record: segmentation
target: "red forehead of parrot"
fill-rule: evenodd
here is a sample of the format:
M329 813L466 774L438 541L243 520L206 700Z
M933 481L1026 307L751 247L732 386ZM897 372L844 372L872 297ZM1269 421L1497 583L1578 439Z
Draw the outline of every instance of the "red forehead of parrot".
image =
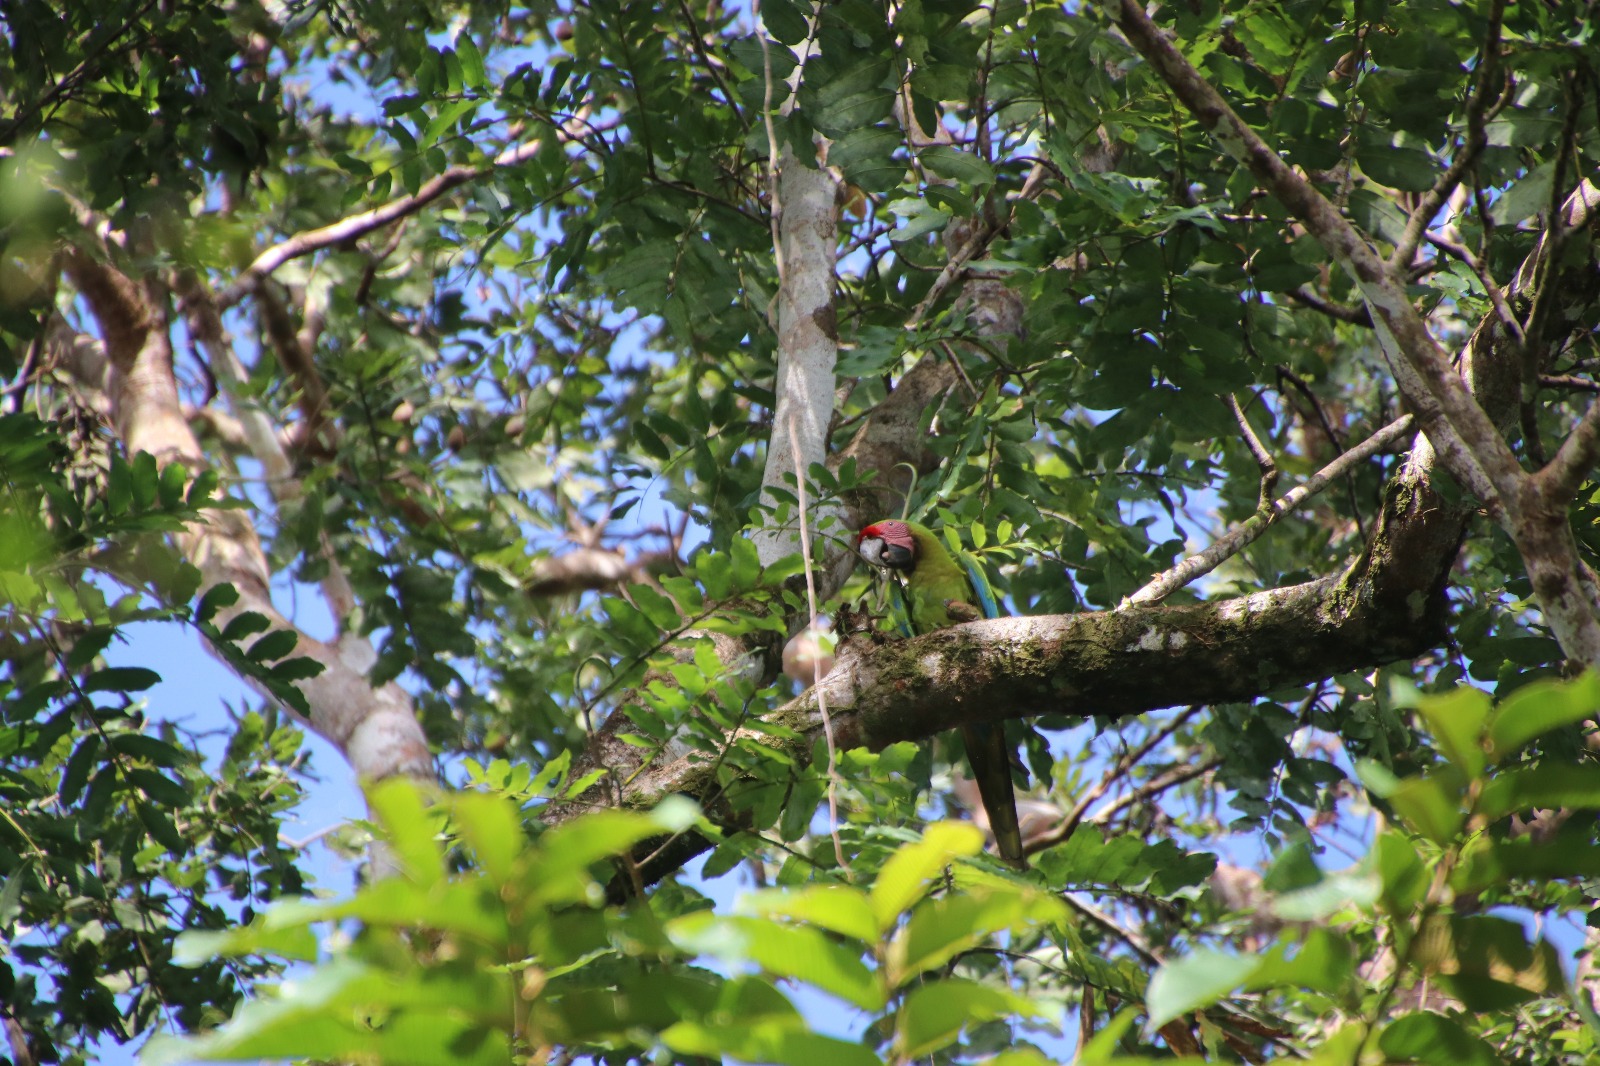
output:
M873 523L863 528L857 536L857 546L865 539L874 538L882 540L887 547L895 547L910 550L914 549L914 541L909 527L903 522L892 519Z

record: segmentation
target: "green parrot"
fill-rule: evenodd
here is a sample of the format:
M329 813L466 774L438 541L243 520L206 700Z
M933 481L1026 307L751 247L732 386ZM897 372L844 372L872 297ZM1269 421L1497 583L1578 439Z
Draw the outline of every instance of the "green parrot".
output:
M999 611L986 581L975 582L930 529L917 523L898 520L881 520L865 526L856 537L857 551L868 563L887 570L900 582L912 634L922 634L956 623L997 616ZM1002 859L1018 866L1026 865L1011 776L1011 755L1004 728L989 722L959 727L971 770Z

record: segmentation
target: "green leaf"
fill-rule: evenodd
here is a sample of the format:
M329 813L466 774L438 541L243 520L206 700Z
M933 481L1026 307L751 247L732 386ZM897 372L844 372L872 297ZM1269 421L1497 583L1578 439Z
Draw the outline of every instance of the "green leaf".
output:
M830 931L869 944L875 943L884 931L878 924L869 899L863 892L852 887L837 885L819 885L796 891L769 890L746 894L739 901L740 909L761 917L784 916L812 923Z
M1395 811L1411 829L1437 844L1444 845L1454 840L1461 829L1466 813L1460 790L1445 785L1442 774L1420 775L1402 780L1387 798Z
M1398 829L1389 829L1380 834L1373 849L1372 857L1381 881L1383 897L1391 911L1407 915L1418 906L1426 894L1431 876L1431 870L1418 854L1417 845L1411 837Z
M113 455L107 472L105 504L107 515L113 518L120 517L128 513L132 505L133 497L132 471L125 460L119 455Z
M259 612L245 611L234 617L222 630L220 639L230 642L240 642L244 637L269 629L271 624L268 618Z
M9 928L21 912L21 904L22 896L29 883L35 879L32 859L26 859L19 863L9 873L0 889L0 927Z
M271 662L282 658L294 650L298 642L298 634L292 629L279 629L271 632L252 643L246 653L247 658L258 663Z
M196 508L207 505L215 494L218 483L218 477L215 471L208 469L201 471L190 484L185 501L190 507Z
M750 961L771 975L799 980L868 1011L880 1011L887 1001L887 993L877 975L860 960L861 949L847 947L831 940L820 931L804 926L790 926L755 918L718 917L706 912L698 912L673 921L669 927L673 942L686 952L715 954L731 963Z
M183 966L197 966L217 958L250 954L273 955L289 960L312 961L319 956L319 942L311 925L325 914L328 905L300 900L277 901L260 914L249 924L219 931L186 931L178 936L173 947L173 962Z
M485 1018L505 1013L501 1007L512 999L505 975L478 974L473 980L457 977L454 991L449 982L427 981L422 970L400 973L378 970L348 958L335 961L283 986L279 996L247 1001L225 1027L188 1040L153 1041L140 1058L146 1064L161 1066L197 1059L288 1059L300 1056L330 1060L368 1059L387 1063L451 1062L480 1066L510 1062L509 1017L487 1026Z
M595 882L589 872L590 865L626 851L638 843L663 831L658 822L645 814L613 810L595 812L550 830L540 838L537 860L530 865L529 891L541 901L548 903L578 902L589 898Z
M160 472L158 496L163 510L176 510L183 505L185 488L188 482L188 470L182 463L174 461L167 464Z
M1567 984L1555 948L1542 938L1530 943L1520 923L1489 915L1439 915L1428 921L1416 935L1412 956L1425 971L1438 974L1440 982L1471 1011L1505 1010L1535 998L1564 993Z
M758 552L752 540L745 536L739 536L734 538L730 546L732 561L732 569L731 578L734 591L743 591L754 587L759 583L761 572Z
M445 877L445 859L442 846L438 838L439 818L427 811L421 790L415 782L400 776L377 782L367 790L368 804L374 818L382 828L389 848L408 878L418 886L427 887L439 883Z
M59 787L59 795L62 802L69 805L75 803L88 779L90 772L98 763L101 741L99 733L90 733L81 738L65 763Z
M917 906L903 929L893 938L888 955L889 980L896 989L917 975L939 967L997 933L1027 925L1043 925L1065 920L1064 904L1027 886L1008 883L991 883L929 900Z
M209 588L203 595L195 611L196 622L205 623L211 622L219 610L237 604L240 594L232 584L220 583Z
M107 667L92 673L86 677L82 684L83 692L113 691L118 692L144 691L161 682L161 675L152 670L140 667Z
M453 795L451 803L452 813L463 837L470 846L477 861L487 877L497 885L509 882L517 868L517 860L530 849L514 807L502 798L481 793L465 792Z
M1502 772L1489 781L1477 806L1479 811L1493 821L1516 811L1568 807L1589 810L1600 809L1600 764L1573 764L1550 761L1534 766Z
M1066 841L1041 853L1035 861L1050 883L1074 887L1113 886L1119 889L1170 898L1186 889L1202 884L1216 868L1216 857L1208 853L1188 853L1168 839L1149 843L1137 835L1108 836L1097 827L1083 826Z
M1441 167L1430 153L1414 147L1393 145L1385 136L1366 140L1357 151L1356 160L1365 174L1381 184L1405 191L1425 191L1433 187Z
M818 85L809 78L801 85L802 112L820 132L837 139L854 129L875 124L890 115L894 104L894 91L888 87L893 77L889 63L874 55L867 55L850 67L834 72Z
M816 1066L823 1063L833 1066L881 1066L882 1060L860 1042L844 1040L812 1032L796 1025L773 1022L750 1024L712 1024L684 1020L669 1027L659 1034L663 1044L680 1054L755 1063L770 1063L776 1066Z
M1302 988L1330 994L1338 993L1350 986L1355 973L1355 957L1349 940L1326 928L1312 928L1291 957L1291 944L1279 943L1262 957L1259 965L1243 986L1248 992L1274 988Z
M1146 1029L1150 1031L1186 1014L1219 1002L1249 981L1261 965L1261 959L1202 949L1183 958L1162 965L1152 977L1146 1002L1149 1017Z
M918 158L924 167L938 176L972 185L986 185L994 183L994 174L992 168L976 155L945 145L934 145L920 150Z
M1379 1038L1378 1046L1391 1061L1412 1062L1428 1066L1499 1066L1503 1061L1490 1045L1464 1028L1455 1020L1439 1014L1423 1012L1403 1014L1385 1026Z
M180 809L188 806L192 799L190 790L158 771L146 768L134 768L126 771L126 777L129 783L139 788L152 800L171 808Z
M1600 706L1600 673L1590 670L1572 681L1544 680L1526 684L1499 702L1488 723L1489 757L1497 762L1514 753L1536 738L1592 717Z
M1476 778L1485 766L1484 728L1490 712L1490 700L1487 694L1471 686L1461 685L1448 692L1418 696L1415 700L1415 707L1428 725L1446 758L1458 767L1468 779ZM1396 706L1405 706L1403 700L1396 698Z
M1286 921L1321 921L1349 908L1366 908L1375 903L1381 894L1382 880L1375 869L1360 867L1320 876L1314 883L1277 894L1270 907L1274 916Z
M293 658L283 659L273 665L268 672L271 678L278 681L287 682L310 679L323 673L325 668L323 664L306 656L298 656Z
M460 62L464 84L468 89L477 90L483 89L487 84L487 77L484 60L481 52L469 33L462 32L457 34L454 44L454 50Z
M766 0L760 7L761 20L774 39L785 45L794 46L806 40L810 32L808 20L790 0ZM758 66L755 71L760 74L762 67Z
M674 603L659 591L646 585L631 585L628 590L629 595L639 610L661 631L672 631L682 626L682 620Z
M1548 208L1550 204L1556 164L1556 160L1552 159L1533 169L1514 183L1491 207L1490 213L1496 226L1514 225Z
M178 830L173 820L165 811L146 803L135 804L135 813L138 820L144 827L152 839L159 843L171 856L182 857L188 853L190 846L188 841Z
M1119 1011L1091 1039L1084 1043L1076 1061L1076 1066L1098 1066L1126 1062L1119 1054L1125 1037L1131 1032L1137 1020L1137 1010L1130 1006Z
M671 450L662 438L642 421L636 421L632 428L634 438L646 455L663 462L668 461L671 457Z
M982 831L966 822L941 822L928 827L921 841L900 847L885 863L871 891L871 903L878 928L887 929L923 895L929 882L941 873L952 860L976 855L983 847Z
M828 159L830 164L840 167L847 181L869 192L883 192L895 188L904 177L907 167L905 161L896 157L904 142L903 136L896 130L868 126L850 131L830 145Z
M148 510L157 501L159 492L159 474L155 457L151 452L141 451L133 457L131 476L131 485L133 500L138 510Z
M1590 828L1572 819L1560 829L1554 838L1497 840L1487 834L1475 835L1465 849L1451 880L1451 887L1459 894L1470 894L1517 879L1536 881L1600 878L1600 848L1593 847L1587 835Z
M955 1041L963 1030L969 1026L1000 1018L1015 1016L1037 1017L1044 1013L1026 998L1008 991L960 978L947 978L922 984L909 993L896 1016L896 1044L902 1061L921 1059Z

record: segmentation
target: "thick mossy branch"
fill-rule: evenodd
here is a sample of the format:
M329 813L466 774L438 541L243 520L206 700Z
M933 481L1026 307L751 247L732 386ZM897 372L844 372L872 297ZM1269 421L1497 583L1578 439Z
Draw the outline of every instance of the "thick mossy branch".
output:
M1337 674L1415 657L1442 642L1447 632L1444 581L1463 527L1461 515L1419 505L1424 492L1393 492L1372 548L1349 572L1281 589L1203 604L1130 608L1111 612L987 619L900 641L859 634L843 645L835 669L822 683L839 746L878 749L895 742L927 738L965 723L1052 714L1116 716L1139 714L1173 705L1246 701ZM626 769L573 803L553 806L546 820L559 821L594 805L649 806L670 793L714 799L716 757L701 751L645 764L638 749L615 744L615 720L600 731L599 744L626 758ZM751 731L746 735L804 762L821 734L822 719L814 689L765 715L765 724L794 731L791 740ZM1395 555L1397 545L1407 549L1404 565Z

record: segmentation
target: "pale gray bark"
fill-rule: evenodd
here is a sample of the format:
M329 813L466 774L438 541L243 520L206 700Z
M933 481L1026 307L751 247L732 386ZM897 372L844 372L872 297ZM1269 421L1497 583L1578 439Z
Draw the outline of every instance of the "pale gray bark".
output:
M827 436L833 414L837 341L834 303L837 249L837 182L826 169L806 167L786 149L781 159L779 227L783 270L778 297L776 402L763 477L765 503L777 509L780 517L754 535L763 567L800 550L799 515L793 506L785 506L769 490L775 486L796 494L796 470L806 471L827 459ZM818 504L815 489L808 489L809 521L820 533L836 532L837 506Z

